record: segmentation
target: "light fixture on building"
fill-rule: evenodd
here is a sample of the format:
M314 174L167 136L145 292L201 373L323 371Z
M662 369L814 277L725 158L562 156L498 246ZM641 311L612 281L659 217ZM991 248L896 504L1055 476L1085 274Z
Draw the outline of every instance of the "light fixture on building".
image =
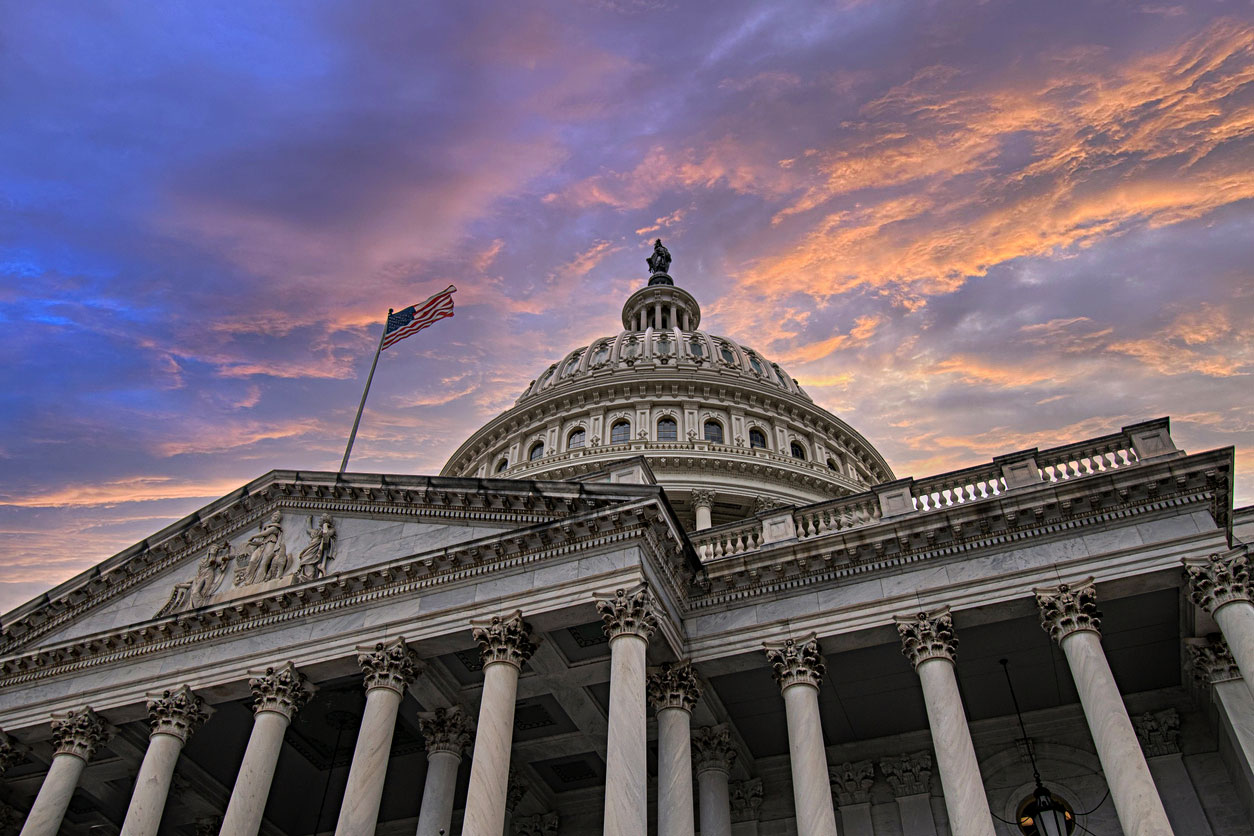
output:
M1032 767L1035 786L1032 795L1021 803L1017 811L1016 822L1023 836L1069 836L1076 826L1074 813L1064 800L1055 797L1043 784L1035 761L1034 750L1027 733L1012 682L1009 675L1007 659L1001 659L1000 663L1003 667L1027 753Z

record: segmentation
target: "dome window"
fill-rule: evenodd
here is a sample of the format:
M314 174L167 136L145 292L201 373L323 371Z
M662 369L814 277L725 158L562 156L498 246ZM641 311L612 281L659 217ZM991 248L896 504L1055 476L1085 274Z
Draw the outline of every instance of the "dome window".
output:
M724 444L724 439L723 426L718 422L713 420L709 420L704 423L704 439L708 442L719 444Z
M671 354L672 348L671 342L664 336L658 339L656 346L658 354L664 356L668 356Z
M585 447L586 433L584 429L580 428L572 431L568 438L568 449L576 449Z
M799 443L795 441L790 444L790 449L792 457L805 461L807 459L805 448Z
M765 434L760 429L752 428L749 432L749 441L751 449L766 449L767 446Z
M563 375L566 376L573 374L578 368L583 353L577 353L568 360L563 370Z
M552 366L541 375L537 383L537 389L542 388L549 380L553 373L554 369Z
M678 441L677 423L673 418L665 417L660 419L657 424L657 441Z
M593 364L599 364L603 363L608 359L609 353L609 345L603 342L596 350L593 356Z
M783 372L777 364L772 364L775 373L781 385L787 387L788 383L788 377Z
M734 353L728 345L724 344L720 346L720 354L725 363L736 365L736 358Z
M529 461L535 461L541 458L544 454L544 443L541 441L537 441L530 449L528 457Z
M689 343L690 352L693 357L702 358L705 356L705 348L701 341L693 338Z
M610 440L612 444L621 444L630 442L631 426L627 420L622 420L612 424Z
M496 473L500 473L504 471L509 467L509 463L507 458L502 458L497 464L495 470Z
M629 358L637 356L639 350L638 345L634 339L626 342L623 353L625 356Z
M835 472L840 473L841 471L840 467L834 459L829 457L826 461L826 464L829 469Z
M763 368L759 360L756 355L751 353L748 355L750 364L754 372L760 375L764 374Z

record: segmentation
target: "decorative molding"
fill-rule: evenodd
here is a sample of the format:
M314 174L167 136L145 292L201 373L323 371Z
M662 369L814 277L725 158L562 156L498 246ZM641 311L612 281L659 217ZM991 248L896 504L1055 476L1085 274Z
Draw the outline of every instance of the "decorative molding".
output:
M929 613L921 612L913 616L896 616L895 621L902 645L902 652L916 670L923 662L933 659L943 659L952 663L956 661L958 641L954 634L952 619L948 606Z
M407 687L412 683L421 669L417 654L408 648L402 636L386 642L379 642L372 649L358 650L358 662L364 674L364 687L367 692L377 688L387 688L403 696Z
M313 693L313 687L290 661L278 666L267 668L263 674L249 678L249 683L254 699L254 713L269 711L283 715L290 722L294 714L306 703Z
M1185 644L1195 676L1202 684L1213 685L1221 682L1242 680L1242 674L1224 639L1220 635L1215 634L1206 639L1186 639Z
M763 797L763 787L761 777L739 781L734 781L729 784L729 791L732 822L757 821Z
M764 648L775 679L782 691L793 685L804 684L819 688L826 671L817 636L813 633L799 642L790 638L781 643L764 643Z
M673 707L691 712L699 699L702 691L701 685L691 664L684 660L675 663L667 662L663 663L659 671L649 677L647 687L648 697L656 712Z
M594 593L597 610L603 621L603 629L611 641L619 636L628 635L638 636L647 641L657 628L658 623L651 594L647 584L642 583L627 590L620 588L611 594L601 593Z
M930 793L932 760L931 753L927 750L880 759L880 767L895 797L902 797Z
M431 712L418 715L418 724L426 745L428 756L437 752L448 752L460 757L471 744L474 734L474 725L468 716L458 707L438 708Z
M56 755L71 755L86 761L90 760L111 735L111 731L105 722L89 706L54 717L52 727L52 739Z
M514 836L553 836L557 834L560 822L560 816L556 811L547 813L518 817L512 820L512 828Z
M737 754L732 745L729 726L725 723L713 726L694 729L692 733L693 762L696 774L708 771L719 771L730 774L736 760Z
M1133 716L1132 721L1136 735L1146 757L1150 758L1166 755L1180 754L1180 718L1175 708L1169 708L1156 712L1149 712Z
M829 767L829 779L832 792L839 807L870 802L870 792L874 783L874 764L869 760L857 762L849 762Z
M151 735L164 734L175 736L185 744L192 733L210 716L203 700L185 684L174 689L166 690L158 697L149 698L146 703L151 729Z
M1034 590L1040 612L1042 627L1059 643L1074 632L1090 631L1100 635L1101 613L1097 606L1093 579L1089 578L1073 585L1061 584L1056 587Z
M471 622L473 637L479 647L481 659L484 667L495 662L503 662L511 664L520 669L533 655L538 645L538 639L534 636L531 625L523 620L521 611L516 611L506 617L494 616L489 620Z
M1244 546L1222 555L1213 553L1203 560L1185 560L1185 568L1188 579L1190 597L1193 602L1207 612L1212 614L1224 605L1235 602L1252 602L1248 559Z

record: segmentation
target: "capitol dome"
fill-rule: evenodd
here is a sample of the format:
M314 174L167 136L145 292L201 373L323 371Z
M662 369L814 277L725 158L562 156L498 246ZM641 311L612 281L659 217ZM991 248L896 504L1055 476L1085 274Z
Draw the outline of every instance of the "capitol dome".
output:
M573 350L541 372L510 408L466 439L440 472L446 476L571 480L603 469L612 461L643 456L678 513L695 529L742 519L775 506L807 504L859 492L894 477L885 460L866 439L839 418L820 407L782 367L748 345L700 330L701 310L693 295L675 285L667 270L671 258L659 240L649 261L652 272L648 285L633 293L622 308L622 331Z

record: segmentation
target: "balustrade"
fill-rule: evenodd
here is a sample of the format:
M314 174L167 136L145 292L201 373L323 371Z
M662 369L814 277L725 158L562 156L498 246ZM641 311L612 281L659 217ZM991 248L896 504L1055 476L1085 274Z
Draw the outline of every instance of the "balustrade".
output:
M757 550L762 542L762 522L756 518L746 522L727 525L705 530L690 538L702 562Z

